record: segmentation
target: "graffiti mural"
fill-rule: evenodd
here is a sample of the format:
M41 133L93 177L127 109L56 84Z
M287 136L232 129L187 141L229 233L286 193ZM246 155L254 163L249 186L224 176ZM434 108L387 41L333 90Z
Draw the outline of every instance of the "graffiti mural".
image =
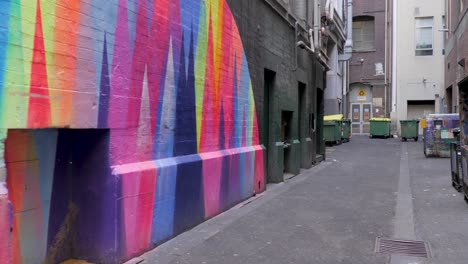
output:
M113 263L127 260L214 216L256 193L265 190L263 150L259 143L256 111L247 62L236 24L225 0L90 0L86 1L48 0L0 0L0 153L0 263L55 263L71 257L101 263Z

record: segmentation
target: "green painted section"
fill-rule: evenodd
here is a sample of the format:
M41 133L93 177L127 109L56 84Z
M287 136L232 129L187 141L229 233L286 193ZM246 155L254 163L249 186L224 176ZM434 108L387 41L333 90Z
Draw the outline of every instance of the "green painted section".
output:
M371 120L370 123L370 134L371 136L384 137L390 137L391 121L385 121L375 120Z
M330 142L337 143L341 142L342 134L342 125L341 121L337 121L333 120L334 121L325 121L323 127L324 133L324 137L326 142Z
M306 138L305 138L300 141L300 150L301 164L301 168L303 168L308 169L312 167L312 164L315 153L313 153L313 143L312 139L310 137Z
M342 121L342 139L349 140L350 140L351 136L351 120L347 120L347 119Z
M275 142L271 144L270 151L268 151L269 160L268 169L268 182L273 183L278 183L283 182L284 178L283 177L284 166L283 162L284 158L284 146L283 142ZM277 162L272 162L272 161L276 161Z
M413 139L418 138L419 130L419 120L402 120L400 121L401 127L401 137L407 139Z

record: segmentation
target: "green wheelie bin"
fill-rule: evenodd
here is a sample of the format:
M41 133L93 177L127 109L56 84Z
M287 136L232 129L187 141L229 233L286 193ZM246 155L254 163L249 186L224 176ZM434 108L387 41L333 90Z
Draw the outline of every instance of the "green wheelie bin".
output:
M351 120L347 119L343 119L342 122L342 141L345 142L349 142L351 137Z
M329 144L341 144L342 142L342 123L343 115L327 115L329 116L324 116L324 138L326 143Z
M370 137L372 138L377 137L381 137L386 138L390 137L391 123L391 119L387 118L371 118L370 121Z
M413 139L416 141L418 141L419 129L419 120L400 120L401 128L401 136L403 141L407 141L409 139Z

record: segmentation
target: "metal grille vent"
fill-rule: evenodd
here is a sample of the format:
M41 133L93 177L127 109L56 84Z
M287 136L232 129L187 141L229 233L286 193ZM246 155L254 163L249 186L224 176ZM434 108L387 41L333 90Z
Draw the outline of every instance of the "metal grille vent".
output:
M392 254L397 255L416 257L427 258L431 258L431 253L430 246L428 242L421 241L399 240L391 239L377 238L376 243L375 252L378 253L392 255Z

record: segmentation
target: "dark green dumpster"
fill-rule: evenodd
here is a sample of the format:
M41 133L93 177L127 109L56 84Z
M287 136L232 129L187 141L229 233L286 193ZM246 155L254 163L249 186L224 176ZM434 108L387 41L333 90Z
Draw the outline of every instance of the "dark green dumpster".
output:
M329 143L336 144L341 144L342 140L342 123L343 115L330 115L328 116L324 116L324 138L326 143L331 144Z
M371 118L370 121L370 136L371 138L376 137L381 137L386 138L390 137L391 123L391 119L387 118Z
M342 122L342 141L345 142L349 142L351 137L351 120L347 119L343 119Z
M403 141L407 141L409 139L413 139L416 141L418 141L419 129L419 120L400 120L401 128L401 136Z

